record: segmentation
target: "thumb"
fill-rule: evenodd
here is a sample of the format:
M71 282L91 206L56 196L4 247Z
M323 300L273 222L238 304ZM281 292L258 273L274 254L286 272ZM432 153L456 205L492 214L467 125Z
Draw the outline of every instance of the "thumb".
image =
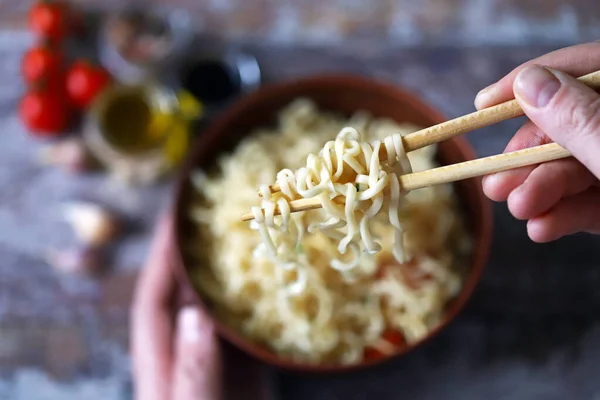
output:
M513 87L516 98L525 113L548 137L568 150L596 176L600 178L600 111L600 96L592 89L571 76L553 69L537 66L530 66L521 71L516 78Z
M198 307L189 306L180 310L177 319L177 333L175 347L175 362L173 370L173 399L182 400L221 400L221 382L222 376L219 344L215 335L212 323Z

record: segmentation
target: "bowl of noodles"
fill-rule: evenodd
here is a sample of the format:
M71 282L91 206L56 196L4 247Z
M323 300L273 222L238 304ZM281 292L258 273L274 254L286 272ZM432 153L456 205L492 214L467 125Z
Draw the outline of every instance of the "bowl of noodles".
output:
M213 318L220 336L261 361L290 370L310 372L337 372L372 366L406 353L438 334L463 308L473 291L486 264L491 240L492 207L483 194L478 178L405 192L396 189L402 197L384 196L369 203L375 207L350 209L329 196L331 206L284 216L282 199L297 193L285 179L300 187L292 172L306 167L318 163L329 187L347 191L346 204L368 194L371 184L392 182L399 170L392 165L374 165L352 184L338 185L331 182L335 161L319 162L321 154L333 158L344 143L350 143L346 133L360 136L363 162L373 155L367 142L386 147L389 155L395 145L385 141L392 134L403 135L445 121L441 114L414 95L394 85L364 77L348 75L323 75L267 85L236 102L214 121L198 139L182 169L175 195L174 260L187 300L201 304ZM456 138L403 154L415 172L475 158L473 150L463 138ZM263 215L250 222L241 220L241 215L268 203L266 185L281 181L283 193L276 199L282 216L270 216L271 225L265 228Z

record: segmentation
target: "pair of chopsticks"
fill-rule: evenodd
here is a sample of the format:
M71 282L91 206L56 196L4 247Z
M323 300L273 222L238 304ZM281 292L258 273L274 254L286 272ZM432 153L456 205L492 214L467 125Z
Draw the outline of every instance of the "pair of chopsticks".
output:
M571 156L570 152L556 143L551 143L513 152L496 155L400 176L398 177L401 188L408 191L434 185L448 183L526 166L538 164L564 158ZM406 135L402 137L405 150L407 153L435 143L513 118L524 115L523 111L516 100L511 100L506 102L418 131ZM318 198L306 198L289 202L290 212L298 212L321 208L321 204ZM578 78L581 82L594 89L600 89L600 70ZM379 160L386 160L388 155L383 145L379 152ZM248 221L254 219L253 213L247 213L241 216L243 221ZM277 184L270 187L272 192L281 191ZM276 207L275 214L281 213Z

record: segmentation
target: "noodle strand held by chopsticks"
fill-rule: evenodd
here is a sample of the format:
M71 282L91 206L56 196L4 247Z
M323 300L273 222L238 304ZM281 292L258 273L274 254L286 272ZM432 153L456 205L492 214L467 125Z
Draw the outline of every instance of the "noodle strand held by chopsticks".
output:
M256 220L260 227L259 232L266 246L276 260L293 260L297 254L286 242L289 231L290 212L289 201L305 198L316 197L320 199L325 212L322 220L309 226L309 231L322 230L331 238L338 239L339 235L332 232L346 233L339 239L338 248L340 256L345 255L349 246L352 250L352 262L343 262L339 259L332 260L332 268L348 273L358 266L360 252L374 254L381 250L381 246L371 235L370 220L380 213L388 213L389 222L394 228L394 238L393 255L400 264L406 261L402 226L398 214L402 194L398 179L399 175L413 170L404 149L401 138L397 135L386 137L384 141L388 156L387 165L380 162L378 155L381 142L376 140L373 144L362 141L360 132L352 127L345 127L338 134L335 140L326 143L318 155L308 154L306 166L294 172L288 169L280 171L277 175L276 182L281 188L281 193L272 195L267 184L260 185L259 191L262 195L262 215ZM280 207L282 223L280 227L276 225L273 213L276 204ZM282 232L276 244L266 227L277 229ZM256 215L261 209L253 206L252 211ZM384 201L385 191L389 198ZM343 179L350 176L350 182Z

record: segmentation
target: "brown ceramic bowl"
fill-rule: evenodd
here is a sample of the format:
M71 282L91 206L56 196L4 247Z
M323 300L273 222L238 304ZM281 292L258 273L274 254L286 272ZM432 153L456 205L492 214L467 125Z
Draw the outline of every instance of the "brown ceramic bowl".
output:
M210 306L192 286L188 268L192 264L183 250L182 241L191 228L191 223L186 216L190 206L191 192L189 177L193 168L205 168L212 165L220 153L230 151L246 135L255 128L273 124L277 111L298 97L308 97L317 103L320 108L348 114L361 109L369 111L376 117L388 117L398 122L409 122L425 127L443 122L444 118L440 113L413 95L395 86L363 77L343 75L327 75L312 77L265 86L235 103L213 122L196 142L181 172L175 195L175 235L174 266L180 276L183 289L189 301L200 303L210 314ZM216 328L222 337L256 358L274 366L301 372L340 372L374 365L406 353L440 332L450 321L454 319L470 297L485 267L491 240L492 213L491 205L484 196L479 179L468 179L455 184L462 203L474 243L469 272L459 295L449 303L442 323L420 342L400 349L397 353L387 358L350 366L308 365L281 358L269 350L250 341L237 331L215 319ZM451 164L475 158L473 150L463 138L455 138L439 144L438 159L442 164Z

